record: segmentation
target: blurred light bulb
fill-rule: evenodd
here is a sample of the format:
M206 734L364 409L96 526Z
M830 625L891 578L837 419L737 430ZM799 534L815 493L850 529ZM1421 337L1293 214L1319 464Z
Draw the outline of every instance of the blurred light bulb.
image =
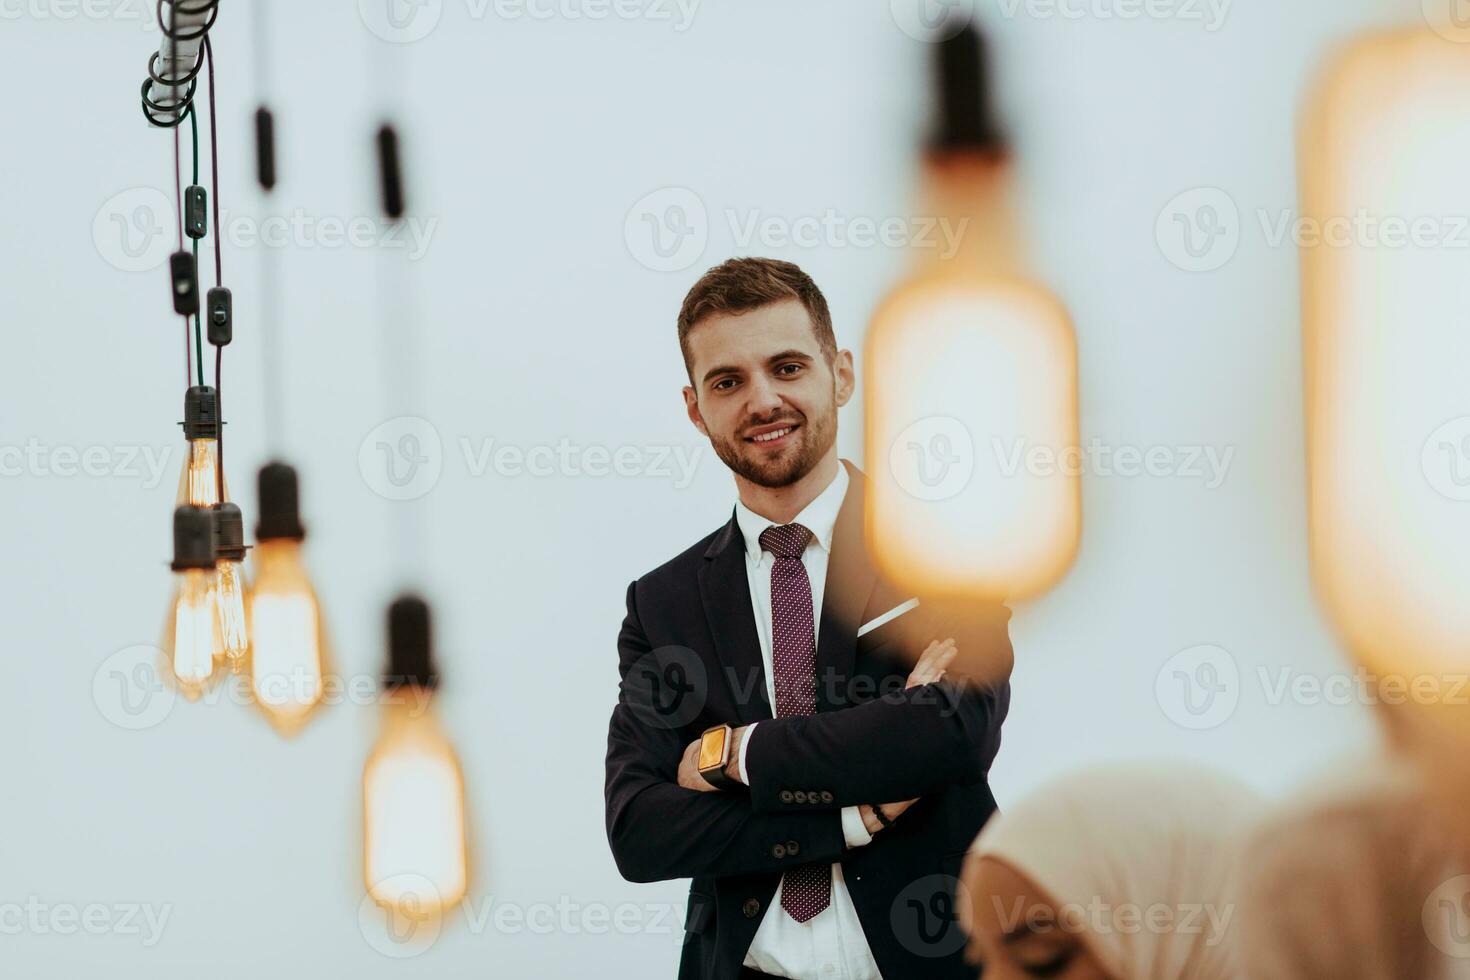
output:
M1320 597L1352 653L1375 670L1416 684L1462 673L1470 663L1470 390L1470 336L1464 321L1470 295L1461 225L1470 210L1470 185L1463 166L1470 154L1470 50L1444 40L1451 25L1432 22L1439 33L1417 30L1372 35L1336 56L1305 106L1300 146L1303 229L1301 252L1310 537L1313 574ZM1463 706L1437 713L1465 726ZM1470 39L1470 28L1463 24L1456 40Z
M293 468L281 463L270 463L259 474L260 521L257 527L255 554L256 579L249 606L252 647L250 662L252 697L281 734L294 734L307 720L322 699L325 650L318 601L301 559L304 530L299 522L297 477Z
M389 613L390 653L382 733L365 766L363 780L364 806L365 879L367 892L385 908L411 908L419 914L441 913L457 905L466 894L468 872L462 772L455 752L440 728L431 706L437 683L430 650L428 607L421 600L405 596L394 602Z
M196 700L215 677L216 650L220 640L219 622L214 592L216 579L213 524L209 511L185 506L177 509L174 516L174 559L172 565L177 584L164 633L163 645L170 675L187 698Z
M940 597L1023 598L1046 590L1071 566L1080 540L1081 507L1075 338L1068 315L1056 299L1024 276L1011 203L1009 157L986 104L983 48L973 27L939 46L944 124L925 165L928 214L951 221L960 238L953 255L920 254L918 271L879 306L869 332L864 358L870 494L867 511L868 538L877 564L890 579L915 593Z

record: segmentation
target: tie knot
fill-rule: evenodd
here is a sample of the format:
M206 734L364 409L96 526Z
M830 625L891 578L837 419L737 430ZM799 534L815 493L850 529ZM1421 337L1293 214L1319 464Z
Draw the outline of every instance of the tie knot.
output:
M784 525L774 525L766 529L760 534L759 541L762 547L778 558L800 558L812 536L812 532L802 524L793 523Z

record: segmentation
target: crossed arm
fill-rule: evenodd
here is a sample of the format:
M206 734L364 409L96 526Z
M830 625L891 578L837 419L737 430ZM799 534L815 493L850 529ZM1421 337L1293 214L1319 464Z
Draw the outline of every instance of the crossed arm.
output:
M606 791L607 832L614 857L624 877L639 882L706 875L735 875L789 870L791 854L800 854L799 863L838 860L847 845L840 809L887 800L912 801L952 783L983 779L998 744L998 730L1005 713L1004 687L983 687L941 679L954 645L934 644L916 666L919 682L871 702L844 710L761 721L746 751L750 796L704 791L680 776L680 766L690 750L674 725L664 725L620 699L610 722ZM634 585L629 587L627 615L618 638L622 678L651 650L638 617ZM1010 656L1004 615L993 630L961 633L964 642L1001 642ZM790 787L816 788L832 794L827 803L794 802ZM879 826L870 806L861 814L870 833ZM902 809L884 804L885 815L891 820Z

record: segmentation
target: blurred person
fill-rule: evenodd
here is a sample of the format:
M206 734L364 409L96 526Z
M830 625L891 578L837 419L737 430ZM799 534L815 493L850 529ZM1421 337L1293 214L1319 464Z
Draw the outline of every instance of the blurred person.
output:
M964 864L960 914L970 938L967 955L989 980L1035 977L1063 980L1228 980L1240 976L1235 955L1232 884L1250 822L1261 810L1257 795L1243 784L1178 763L1098 766L1051 781L996 817L982 830Z
M814 282L793 263L745 257L712 268L692 287L679 311L678 334L690 382L683 390L686 415L734 475L737 500L725 525L630 585L618 645L622 685L609 725L605 791L607 832L613 856L625 879L641 882L692 877L679 977L723 979L747 976L860 980L971 976L951 910L962 853L996 807L987 779L1009 703L1009 612L1001 603L941 604L903 593L877 573L864 541L865 476L836 452L838 411L854 393L853 355L837 348L826 300ZM945 676L957 649L987 670L983 678ZM947 909L934 928L897 929L896 917Z
M1275 810L1262 822L1247 845L1252 859L1242 875L1239 912L1242 961L1251 980L1444 980L1470 976L1470 864L1450 827L1443 822L1417 772L1399 758L1350 759L1339 774Z

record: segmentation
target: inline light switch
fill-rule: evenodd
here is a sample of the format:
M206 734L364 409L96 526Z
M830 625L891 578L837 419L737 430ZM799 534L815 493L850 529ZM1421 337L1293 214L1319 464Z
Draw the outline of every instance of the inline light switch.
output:
M210 344L220 348L227 345L232 341L232 295L227 287L214 287L209 290L206 297L207 336Z

